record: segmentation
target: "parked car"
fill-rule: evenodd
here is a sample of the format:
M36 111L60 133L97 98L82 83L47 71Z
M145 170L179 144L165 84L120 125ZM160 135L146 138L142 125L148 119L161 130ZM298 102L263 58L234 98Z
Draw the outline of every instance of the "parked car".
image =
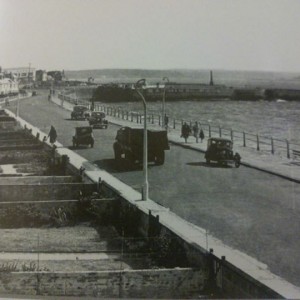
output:
M71 113L71 119L74 120L85 120L89 118L91 114L90 110L86 106L82 105L76 105L73 107L73 111Z
M103 128L107 129L108 125L108 121L105 118L106 116L104 112L94 112L96 111L92 112L90 117L89 120L89 125L93 127L94 128Z
M230 139L220 138L209 138L208 141L207 146L207 150L205 153L205 158L207 163L210 163L211 161L215 161L220 164L226 165L229 163L234 163L235 167L239 167L240 165L241 157L237 151L234 155L233 148L233 143Z
M73 145L74 147L78 147L80 145L90 145L92 148L94 145L94 141L93 130L91 126L86 126L84 127L76 127L75 130L75 134L73 137Z

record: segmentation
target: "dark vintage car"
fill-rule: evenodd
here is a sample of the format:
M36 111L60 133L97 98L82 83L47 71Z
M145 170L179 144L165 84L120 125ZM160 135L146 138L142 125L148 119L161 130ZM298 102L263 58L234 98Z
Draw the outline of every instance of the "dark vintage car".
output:
M230 139L220 138L210 138L209 137L207 146L207 150L205 153L205 158L207 163L214 161L220 164L225 165L232 163L238 168L240 165L241 157L238 152L234 154L233 149L233 143Z
M81 105L76 105L73 107L73 111L71 113L71 119L74 120L85 120L89 118L91 113L87 106Z
M93 131L92 127L88 126L84 126L86 127L76 127L75 130L75 134L73 137L73 145L74 147L78 147L80 145L90 145L92 148L94 145L94 140Z
M104 112L94 112L96 111L92 112L90 117L89 120L89 125L93 127L94 128L101 128L107 129L108 127L108 122L105 118L106 116Z

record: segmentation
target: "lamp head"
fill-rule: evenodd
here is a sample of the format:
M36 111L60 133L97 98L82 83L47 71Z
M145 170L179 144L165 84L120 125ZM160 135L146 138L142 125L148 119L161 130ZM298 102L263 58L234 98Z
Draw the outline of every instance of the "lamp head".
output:
M142 87L146 86L146 79L141 79L137 81L134 86L136 89L140 88L144 88Z

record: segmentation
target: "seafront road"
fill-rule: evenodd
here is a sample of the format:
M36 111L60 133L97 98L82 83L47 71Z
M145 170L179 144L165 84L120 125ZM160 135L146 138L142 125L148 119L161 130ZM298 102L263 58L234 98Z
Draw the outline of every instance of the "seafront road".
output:
M208 230L209 234L218 238L228 245L242 251L268 265L271 272L282 277L295 285L300 286L300 267L299 263L300 257L300 221L299 217L300 209L300 183L285 179L284 171L281 177L243 165L239 168L223 167L205 164L204 154L191 148L204 149L204 145L197 145L192 137L188 144L184 144L182 139L174 137L170 151L166 151L166 160L164 165L160 166L149 165L149 194L150 198L168 208L186 220ZM58 133L58 141L67 147L72 148L72 138L75 126L84 126L88 125L87 121L70 121L70 111L46 100L48 91L39 91L38 96L20 101L20 116L46 133L50 131L50 125L54 125ZM106 170L122 181L140 191L142 183L142 166L126 163L119 165L114 162L113 144L118 125L111 123L121 123L121 120L111 119L108 130L100 129L94 130L95 142L94 148L81 147L73 150L101 168ZM260 158L262 168L268 166L274 158ZM300 168L285 162L281 165L290 168L290 174L294 176L293 168ZM249 161L254 160L256 156L249 154ZM12 103L10 110L15 110ZM246 153L241 153L243 159ZM175 133L170 132L170 136Z

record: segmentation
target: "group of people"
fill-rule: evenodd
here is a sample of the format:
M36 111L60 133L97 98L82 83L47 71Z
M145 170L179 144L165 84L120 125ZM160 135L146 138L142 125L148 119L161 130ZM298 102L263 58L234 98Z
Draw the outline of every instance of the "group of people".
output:
M201 140L201 144L203 140L205 136L204 137L204 132L202 128L200 128L198 122L196 121L192 128L185 122L183 124L181 130L181 138L182 136L185 140L185 143L187 143L187 140L189 136L193 133L193 135L196 139L196 143L200 142L199 141L199 137Z

